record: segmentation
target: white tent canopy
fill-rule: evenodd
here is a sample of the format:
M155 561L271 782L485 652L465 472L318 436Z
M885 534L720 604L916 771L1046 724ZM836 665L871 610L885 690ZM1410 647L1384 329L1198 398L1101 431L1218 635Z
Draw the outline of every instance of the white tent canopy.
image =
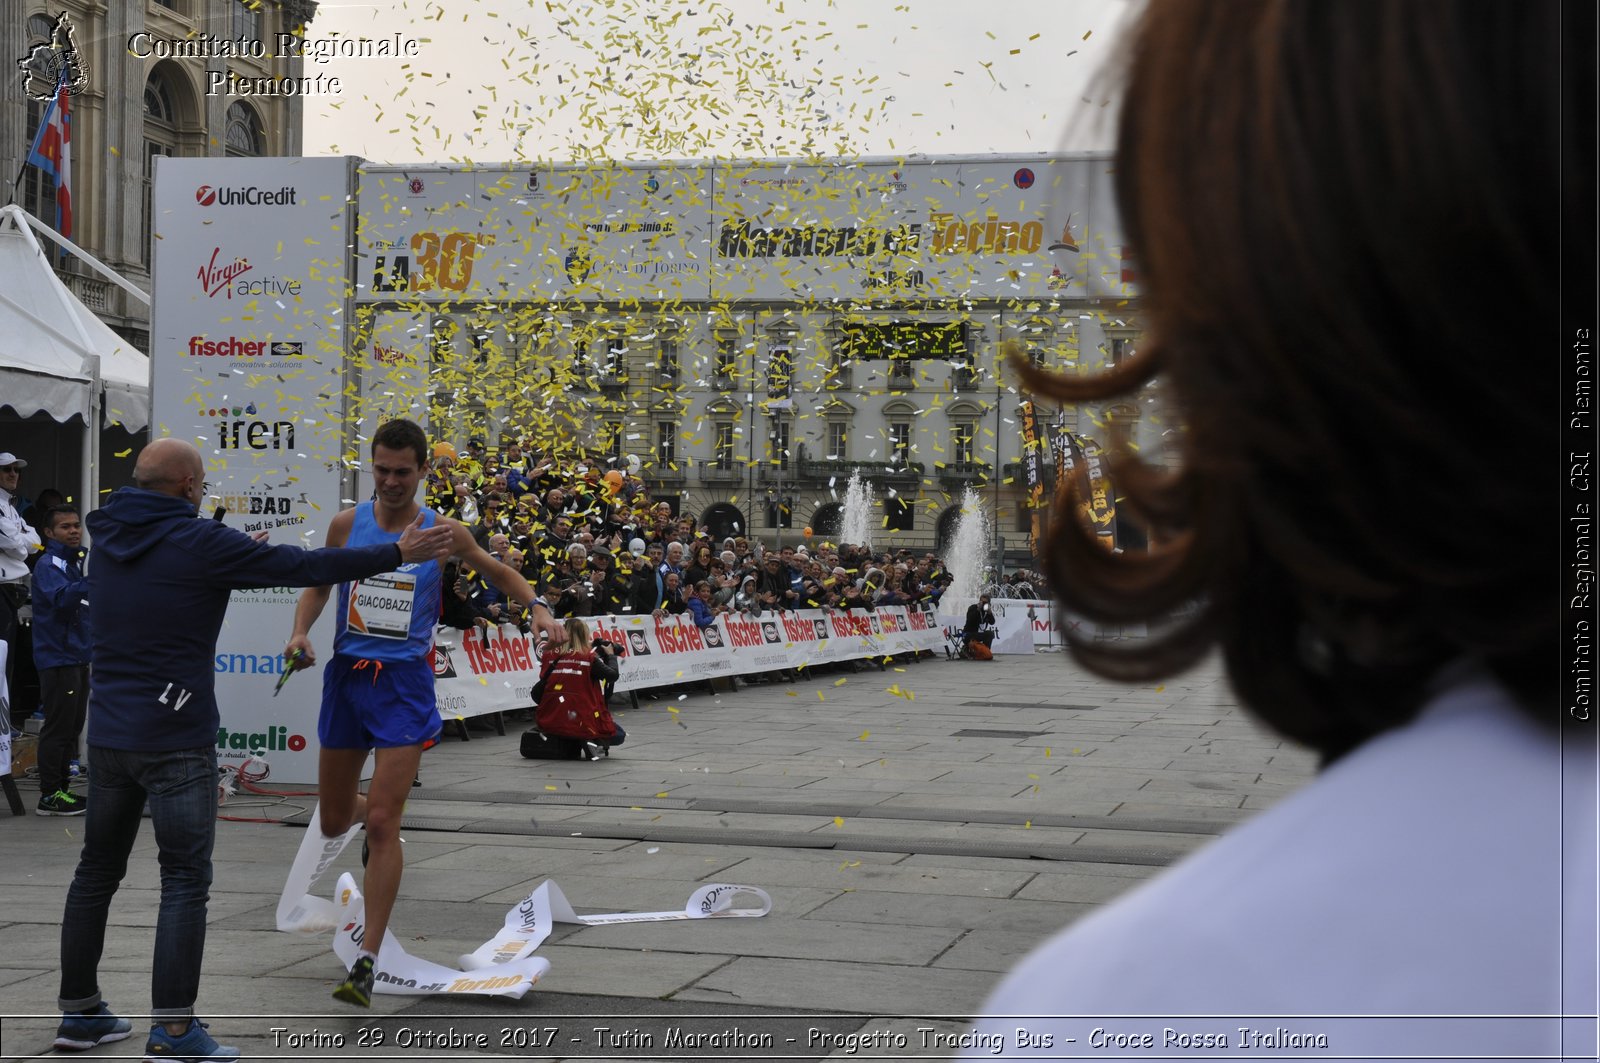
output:
M105 425L120 424L130 432L141 432L149 423L149 359L102 322L58 279L30 225L36 224L16 204L0 208L0 403L25 418L41 411L60 423L80 416L86 425L98 419ZM81 256L98 270L110 272L86 255ZM93 415L103 410L103 419Z

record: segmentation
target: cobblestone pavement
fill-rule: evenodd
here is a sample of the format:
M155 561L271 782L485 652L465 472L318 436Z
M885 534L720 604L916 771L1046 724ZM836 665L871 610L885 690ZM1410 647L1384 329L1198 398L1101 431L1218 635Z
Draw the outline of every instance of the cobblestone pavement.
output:
M850 1034L905 1035L914 1054L940 1054L941 1036L961 1030L1000 975L1031 945L1305 783L1313 756L1265 732L1241 712L1215 660L1164 684L1120 685L1091 677L1059 653L978 662L935 660L713 693L674 691L619 712L630 740L600 763L525 761L517 753L521 722L448 741L427 753L405 826L407 869L391 928L411 953L446 964L485 941L536 883L553 878L580 913L678 910L698 886L716 881L762 887L774 902L766 918L580 927L560 924L540 952L553 969L523 1000L379 995L370 1014L344 1008L328 996L343 971L326 941L275 932L276 899L304 830L278 822L220 823L200 1015L251 1058L325 1058L478 1054L570 1059L759 1054L763 1034L791 1059L847 1054ZM5 990L0 1056L19 1059L45 1051L54 1032L58 929L62 902L81 841L79 820L30 816L1 820L0 986ZM147 825L116 903L101 972L105 997L136 1022L135 1038L88 1054L122 1059L141 1051L159 876ZM314 798L237 796L224 813L302 824ZM725 1038L727 1053L709 1041L692 1048L694 1033ZM335 869L361 871L353 846Z

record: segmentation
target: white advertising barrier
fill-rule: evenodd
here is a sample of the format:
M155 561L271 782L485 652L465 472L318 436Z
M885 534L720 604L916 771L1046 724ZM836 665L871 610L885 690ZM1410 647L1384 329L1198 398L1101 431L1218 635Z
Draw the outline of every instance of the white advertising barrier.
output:
M1148 629L1144 623L1132 623L1117 625L1099 625L1085 618L1074 616L1059 609L1053 601L1032 599L994 599L991 604L998 617L1005 615L1022 616L1031 630L1033 647L1064 647L1067 642L1057 624L1058 620L1072 633L1089 641L1110 641L1147 637Z
M594 636L617 644L621 674L616 689L624 691L894 654L941 649L946 638L934 614L920 607L894 606L865 611L803 610L752 616L740 614L720 616L709 628L698 628L687 615L666 617L608 616L587 618ZM439 711L445 720L528 707L539 670L535 638L504 625L487 633L440 628L436 635L434 665Z
M1035 643L1028 618L1020 612L1004 613L996 608L996 635L990 647L992 654L1031 654L1035 652ZM940 614L938 620L947 638L953 641L957 640L965 629L966 617L963 609L960 615Z
M329 523L340 507L344 424L348 237L353 161L340 158L157 158L153 194L152 435L189 439L202 451L209 483L205 508L226 507L226 523L244 532L266 531L272 542L321 546ZM235 592L217 647L214 670L221 717L217 745L219 761L238 764L254 754L270 759L275 783L315 780L320 669L298 680L289 696L272 698L300 589L275 587ZM328 639L327 615L312 636Z
M387 928L377 953L375 992L396 995L462 994L521 997L551 969L548 961L532 955L551 933L556 922L590 926L719 918L760 918L772 911L771 897L759 887L721 883L702 886L691 895L681 911L578 915L557 884L547 879L508 911L499 932L471 953L459 957L459 970L410 955ZM365 945L364 900L351 874L344 873L338 878L332 902L312 895L311 890L360 829L359 824L337 838L322 837L319 806L315 809L284 885L277 909L278 930L309 934L337 930L331 947L347 968Z
M1032 619L1028 610L1006 609L1007 604L1017 604L1017 600L991 598L990 606L996 617L996 636L990 650L996 654L1026 654L1034 652L1035 646L1040 644L1037 634L1031 631ZM965 627L965 619L969 607L978 601L974 598L955 598L947 595L940 603L941 612L939 621L953 641ZM1047 606L1051 603L1038 603Z

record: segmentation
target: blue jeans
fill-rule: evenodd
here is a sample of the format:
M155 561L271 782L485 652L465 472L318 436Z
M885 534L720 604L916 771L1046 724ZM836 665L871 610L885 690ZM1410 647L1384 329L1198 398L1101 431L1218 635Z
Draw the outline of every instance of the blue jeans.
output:
M125 875L147 800L159 854L161 893L152 970L151 1013L154 1021L185 1021L193 1015L203 957L218 798L216 750L212 747L160 752L136 752L89 746L90 770L84 848L66 899L61 938L62 971L59 1006L64 1011L87 1011L101 1002L97 970L102 953L110 904Z

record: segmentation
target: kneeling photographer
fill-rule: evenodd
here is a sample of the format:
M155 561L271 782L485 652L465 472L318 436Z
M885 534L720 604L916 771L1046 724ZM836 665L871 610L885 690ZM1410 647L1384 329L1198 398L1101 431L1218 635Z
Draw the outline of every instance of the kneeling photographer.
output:
M611 747L624 743L627 734L610 715L601 684L614 683L618 675L615 647L604 639L592 643L589 628L582 618L573 617L565 620L566 640L562 645L545 645L540 679L534 688L536 699L535 728L522 735L521 754L528 758L596 760L608 756Z

